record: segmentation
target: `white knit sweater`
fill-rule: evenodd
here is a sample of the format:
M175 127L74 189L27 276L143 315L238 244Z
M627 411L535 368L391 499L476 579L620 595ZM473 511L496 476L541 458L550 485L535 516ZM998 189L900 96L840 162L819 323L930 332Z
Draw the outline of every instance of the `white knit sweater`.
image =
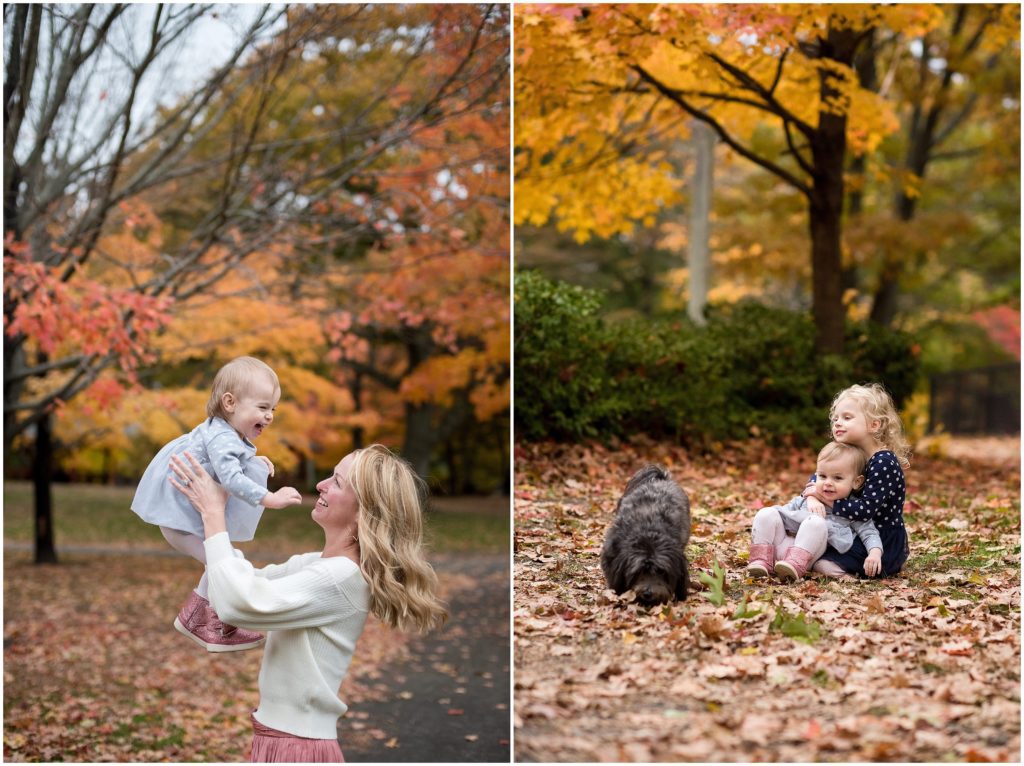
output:
M369 608L369 589L356 563L346 557L322 557L320 553L308 553L294 556L285 563L256 569L233 548L225 531L205 540L210 601L222 622L254 630L268 631L259 679L260 702L254 717L265 726L302 737L335 740L337 720L348 708L338 697L339 687L346 673L357 641L364 627Z

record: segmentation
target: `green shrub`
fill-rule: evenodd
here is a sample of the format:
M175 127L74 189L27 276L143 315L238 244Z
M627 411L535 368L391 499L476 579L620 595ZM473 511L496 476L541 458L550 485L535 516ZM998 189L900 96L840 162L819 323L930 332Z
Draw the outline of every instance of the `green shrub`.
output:
M827 415L821 409L822 399L828 397L832 388L822 378L828 367L814 351L814 325L808 314L774 309L755 303L746 302L721 308L711 314L706 330L709 344L721 360L723 381L728 393L730 413L714 434L715 438L742 438L754 432L767 437L791 435L805 442L824 431Z
M517 432L528 440L546 438L576 438L600 435L594 423L596 415L611 405L605 400L606 374L601 354L603 326L597 315L601 299L596 292L563 283L549 281L536 272L525 271L516 273L514 287L515 312L514 369L516 414L515 421Z
M641 432L684 440L701 440L718 432L729 415L728 388L709 383L722 379L722 360L704 332L687 319L654 321L632 320L608 327L610 384L617 401L618 421L601 430L619 435Z
M901 408L913 393L920 373L920 346L907 333L874 325L848 323L846 334L846 354L852 366L851 382L882 381L894 398L897 408Z
M698 327L686 318L605 322L599 317L600 294L549 280L531 271L515 276L515 421L517 434L528 440L623 436L639 433L696 444L760 436L770 441L791 438L801 443L817 444L828 436L827 412L834 394L854 382L882 380L899 402L912 392L918 369L911 339L902 333L852 323L847 326L847 352L842 356L821 355L814 349L814 325L808 314L771 308L750 301L711 310L707 327Z

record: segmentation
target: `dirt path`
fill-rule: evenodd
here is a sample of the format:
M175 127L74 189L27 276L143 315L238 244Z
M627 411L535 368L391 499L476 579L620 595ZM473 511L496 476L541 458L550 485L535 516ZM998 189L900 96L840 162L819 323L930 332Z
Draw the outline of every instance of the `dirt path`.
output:
M438 560L434 563L441 575L450 574L468 578L474 584L457 590L450 603L450 621L441 633L409 641L409 659L385 670L371 688L378 700L354 704L339 724L339 736L347 762L508 762L510 758L509 675L509 601L507 556L472 556Z

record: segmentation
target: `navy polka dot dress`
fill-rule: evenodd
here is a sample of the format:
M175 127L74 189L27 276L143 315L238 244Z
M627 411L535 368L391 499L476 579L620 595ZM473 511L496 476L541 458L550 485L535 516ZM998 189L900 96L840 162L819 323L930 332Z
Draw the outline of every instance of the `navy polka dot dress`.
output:
M909 555L909 540L903 517L903 509L906 492L905 478L896 455L888 450L881 450L870 458L865 469L865 482L860 491L834 503L832 513L837 516L857 521L873 520L882 540L883 548L881 577L892 576L901 570ZM855 537L853 546L845 553L840 553L830 545L821 558L835 563L849 573L864 576L863 565L868 553L859 537Z

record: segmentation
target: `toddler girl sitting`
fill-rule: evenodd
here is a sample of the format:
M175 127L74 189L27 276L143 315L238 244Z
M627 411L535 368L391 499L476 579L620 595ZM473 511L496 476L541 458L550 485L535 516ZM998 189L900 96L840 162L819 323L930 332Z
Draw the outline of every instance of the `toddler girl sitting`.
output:
M824 518L808 509L807 497L799 496L784 505L761 508L755 516L752 527L752 542L746 571L751 577L762 578L774 573L783 581L795 581L802 578L829 545L841 552L848 551L853 544L855 534L860 537L869 554L864 567L869 575L877 574L881 567L882 545L878 530L871 521L853 521L835 516L826 510ZM864 484L865 455L858 447L831 441L819 452L815 477L816 492L828 509L834 501L846 498Z

